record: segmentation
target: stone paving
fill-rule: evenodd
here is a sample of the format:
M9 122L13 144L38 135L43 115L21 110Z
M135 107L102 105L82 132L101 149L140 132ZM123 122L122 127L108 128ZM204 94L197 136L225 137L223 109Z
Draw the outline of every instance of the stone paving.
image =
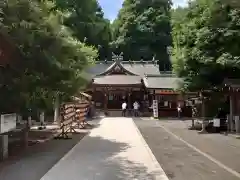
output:
M170 180L237 180L239 179L238 175L240 164L240 150L240 141L233 138L217 134L211 134L201 135L194 131L187 130L187 127L192 123L190 121L168 120L159 120L161 121L153 120L139 120L138 118L135 122L150 148ZM234 171L233 173L228 171L187 145L164 129L165 128L188 143L214 158L221 163L227 166L229 169ZM236 171L237 174L233 175Z
M61 159L41 180L80 180L135 180L133 179L142 180L167 180L166 175L156 160L148 146L131 118L124 118L105 118L100 122L100 126L97 128L92 130L90 134L88 135Z

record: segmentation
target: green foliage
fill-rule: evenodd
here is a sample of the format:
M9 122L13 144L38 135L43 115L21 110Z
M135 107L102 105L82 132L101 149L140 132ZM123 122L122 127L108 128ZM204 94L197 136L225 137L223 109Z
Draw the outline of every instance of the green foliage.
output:
M113 37L114 40L111 44L113 50L119 53L124 51L124 56L128 59L141 60L139 59L143 58L147 60L151 60L154 55L160 60L160 69L164 69L166 70L171 68L168 53L168 47L171 46L172 41L171 36L170 13L171 0L157 0L153 1L145 0L125 0L122 8L119 13L118 18L112 23Z
M0 28L2 32L4 30L11 40L21 53L20 66L17 71L9 69L4 72L4 76L5 80L2 87L0 88L2 97L11 92L12 101L7 101L8 105L6 103L4 107L10 107L13 103L17 104L18 110L22 107L31 107L35 106L41 108L51 107L56 94L67 96L71 96L77 92L84 82L81 76L82 69L88 65L89 61L94 61L97 56L97 51L93 48L87 46L74 38L68 28L61 23L63 16L61 12L53 10L52 9L55 5L51 1L23 0L20 1L16 0L3 0L0 4ZM11 77L6 80L7 76Z
M104 59L110 53L109 50L108 45L111 40L110 21L103 17L103 12L97 1L98 0L81 0L77 1L73 0L55 0L56 4L55 9L62 11L65 15L63 20L65 25L71 29L73 33L74 37L76 37L79 41L84 42L88 45L92 45L99 50L99 58Z
M239 48L240 48L240 4L233 0L226 1L224 0L194 0L188 5L190 7L177 9L172 12L172 23L173 31L172 33L174 44L172 52L173 58L173 66L178 75L185 78L185 88L192 90L207 89L220 86L224 78L239 78L240 76L239 72L240 54Z

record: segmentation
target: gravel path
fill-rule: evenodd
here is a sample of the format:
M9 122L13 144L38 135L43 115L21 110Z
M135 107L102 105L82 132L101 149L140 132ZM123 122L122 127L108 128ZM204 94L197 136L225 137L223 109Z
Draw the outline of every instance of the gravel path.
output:
M225 137L219 134L218 137L223 137L222 144L220 139L215 137L215 134L211 139L211 136L199 135L196 132L187 130L187 125L185 122L177 121L165 121L143 120L135 120L135 122L146 141L151 149L153 153L165 172L171 180L238 180L239 178L233 175L218 165L188 146L184 143L173 136L164 130L161 126L171 129L169 130L186 141L191 144L198 146L197 148L206 153L213 154L220 154L214 157L231 168L237 171L236 166L240 162L238 158L235 157L236 153L239 152L238 143L234 139L230 137ZM230 148L225 149L225 138L228 138L228 145L231 144ZM214 148L211 146L217 146Z

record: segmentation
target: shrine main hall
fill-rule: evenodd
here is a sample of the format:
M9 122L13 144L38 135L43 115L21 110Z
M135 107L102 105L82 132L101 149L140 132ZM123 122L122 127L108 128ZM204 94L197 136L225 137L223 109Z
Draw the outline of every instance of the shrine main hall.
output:
M158 101L158 108L159 116L166 117L177 117L177 107L180 103L183 108L185 115L189 114L189 109L186 104L182 95L176 90L182 81L171 72L160 72L158 62L154 59L150 61L126 61L122 60L122 57L117 56L113 61L99 61L87 69L84 76L88 78L89 84L86 92L92 95L92 100L97 110L101 110L105 112L116 111L121 111L121 104L125 101L128 105L128 110L131 110L135 101L139 102L142 115L151 116L153 99Z

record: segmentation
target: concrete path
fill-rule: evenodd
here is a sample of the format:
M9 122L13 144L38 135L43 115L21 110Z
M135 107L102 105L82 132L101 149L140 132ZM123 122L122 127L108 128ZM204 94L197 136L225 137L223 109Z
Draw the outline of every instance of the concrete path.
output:
M95 129L81 141L58 162L41 180L80 180L135 180L168 180L164 172L156 160L154 156L131 118L104 118L100 123L99 127Z
M185 124L185 121L172 120L162 120L158 121L154 120L135 120L135 122L150 148L170 180L240 180L239 176L240 164L239 158L240 141L234 138L225 136L218 134L198 134L197 131L191 131L187 129L191 122Z

